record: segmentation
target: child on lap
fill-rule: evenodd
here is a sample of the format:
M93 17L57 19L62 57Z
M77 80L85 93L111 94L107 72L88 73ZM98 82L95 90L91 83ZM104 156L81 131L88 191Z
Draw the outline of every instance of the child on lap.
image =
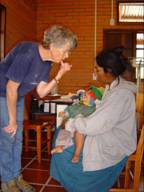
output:
M62 128L60 131L56 141L56 147L51 151L52 155L54 153L61 153L65 149L73 144L73 137L74 139L75 145L75 149L74 154L72 160L73 163L79 163L80 153L84 143L85 137L86 136L74 130L73 122L73 118L79 115L81 115L85 117L88 116L93 113L96 109L96 103L95 101L96 99L101 100L102 98L103 89L99 88L97 88L94 86L90 86L88 90L83 92L81 92L79 93L80 97L80 99L79 103L74 103L73 105L66 107L67 108L63 111L59 113L59 116L63 118L62 123L60 127Z

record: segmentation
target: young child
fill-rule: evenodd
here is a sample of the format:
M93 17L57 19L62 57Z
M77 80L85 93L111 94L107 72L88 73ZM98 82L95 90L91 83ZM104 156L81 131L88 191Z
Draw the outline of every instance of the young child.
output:
M59 116L63 118L62 122L60 127L62 128L60 131L56 141L56 147L51 151L52 155L54 153L60 153L66 148L73 144L72 138L74 137L75 147L75 151L72 160L73 163L79 163L80 153L84 143L84 138L86 137L82 134L74 130L73 123L73 118L78 115L81 115L85 117L88 116L93 113L96 109L96 99L100 101L102 98L103 92L103 88L96 88L95 86L91 86L85 91L81 91L77 94L79 94L79 102L67 107L66 108L65 110L59 113Z

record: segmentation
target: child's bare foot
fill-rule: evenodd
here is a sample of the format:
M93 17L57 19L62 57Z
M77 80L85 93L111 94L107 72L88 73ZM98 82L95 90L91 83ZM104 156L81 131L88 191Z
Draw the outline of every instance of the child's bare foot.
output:
M71 161L73 162L71 163L78 163L80 158L80 156L78 155L74 155Z
M58 153L62 153L63 151L63 146L56 146L55 148L51 150L51 154Z

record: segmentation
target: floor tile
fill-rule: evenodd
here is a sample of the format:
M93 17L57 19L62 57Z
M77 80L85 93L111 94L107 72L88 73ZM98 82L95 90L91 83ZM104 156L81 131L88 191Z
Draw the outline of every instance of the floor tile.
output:
M43 170L47 170L47 172L50 168L50 161L48 160L42 160L41 163L37 163L39 162L36 160L35 160L26 168L38 169Z
M54 187L48 186L50 187L45 187L43 191L41 192L66 192L66 190L64 188L60 187Z
M29 163L31 159L27 158L23 158L22 161L22 168L24 168L27 164L28 166L28 162Z
M52 178L51 179L48 184L49 185L54 185L59 186L60 184L60 183Z
M49 176L49 175L48 171L39 170L29 169L24 169L23 173L22 173L24 177L24 179L31 183L45 184Z

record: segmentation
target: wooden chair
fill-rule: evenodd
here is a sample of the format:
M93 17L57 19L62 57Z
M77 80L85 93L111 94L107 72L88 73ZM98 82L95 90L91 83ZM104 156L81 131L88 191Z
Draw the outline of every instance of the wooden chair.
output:
M51 147L51 140L52 136L51 134L52 126L53 126L52 122L48 122L38 121L39 120L33 121L35 122L30 121L29 116L29 111L30 105L26 104L26 102L25 103L24 121L24 135L25 151L28 152L29 150L29 134L30 130L34 130L36 133L36 147L37 155L37 159L40 164L41 160L42 146L42 131L43 129L47 129L47 139L46 143L47 143L48 152L50 155Z
M136 95L136 107L137 119L137 123L138 131L142 126L143 123L144 125L144 92L138 92Z
M108 192L139 192L140 175L141 173L141 164L143 155L144 147L144 125L143 125L138 143L137 148L135 154L132 154L129 158L125 168L124 177L124 187L122 188L113 188ZM130 188L130 179L131 175L132 177L133 183L131 184L133 184ZM132 171L131 168L133 168L133 175L132 175ZM134 167L132 167L132 163L134 163Z
M142 92L138 92L136 95L136 111L142 114L144 114L144 93Z

